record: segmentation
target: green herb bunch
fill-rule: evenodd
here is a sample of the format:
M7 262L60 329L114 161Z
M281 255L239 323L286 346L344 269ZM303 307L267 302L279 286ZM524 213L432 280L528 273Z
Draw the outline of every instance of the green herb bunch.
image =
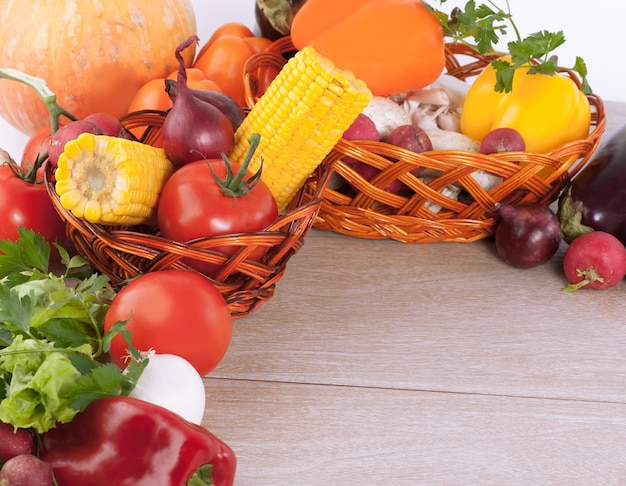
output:
M522 38L512 16L508 0L506 2L506 9L499 8L492 0L478 6L474 0L469 0L463 8L455 7L448 13L428 6L443 26L445 36L455 41L471 45L480 53L486 55L494 54L499 55L509 54L510 59L493 59L492 64L496 72L496 83L495 90L499 92L509 92L512 88L513 75L518 68L529 67L529 74L539 73L553 75L560 70L568 70L576 72L581 77L581 90L588 95L592 91L587 79L587 67L583 59L577 56L574 65L569 67L559 65L557 56L553 54L557 48L565 43L565 36L562 31L552 32L542 30ZM507 43L507 53L498 52L494 46L508 33L509 28L513 30L516 39ZM439 0L439 4L444 4L447 0Z

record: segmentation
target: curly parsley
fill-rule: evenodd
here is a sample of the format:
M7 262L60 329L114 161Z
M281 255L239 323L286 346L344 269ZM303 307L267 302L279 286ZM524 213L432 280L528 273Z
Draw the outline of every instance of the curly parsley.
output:
M534 33L522 38L512 16L508 1L506 1L506 9L501 8L491 1L477 5L474 0L469 0L463 8L454 7L449 14L427 5L443 26L445 36L458 42L462 42L473 47L481 54L504 54L496 50L495 45L512 29L516 39L506 43L510 60L498 59L491 62L496 72L496 83L495 90L501 92L509 92L512 87L513 74L518 68L530 66L529 74L539 73L553 75L560 70L570 70L575 72L581 77L581 90L587 94L592 91L587 79L588 70L583 59L577 55L574 65L570 67L559 65L554 52L557 48L565 43L565 36L562 31L552 32L545 30ZM444 4L447 0L439 0L439 4Z

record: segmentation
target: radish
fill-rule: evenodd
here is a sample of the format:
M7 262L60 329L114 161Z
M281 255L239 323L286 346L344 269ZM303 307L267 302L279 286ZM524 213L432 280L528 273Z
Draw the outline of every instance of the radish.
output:
M620 240L611 234L600 231L593 231L581 235L574 239L565 251L563 265L565 274L570 284L562 290L567 291L573 291L579 289L606 289L617 285L626 275L626 248Z
M102 130L97 125L91 121L85 119L73 121L60 127L51 138L48 153L48 158L51 165L55 167L57 166L58 160L65 147L66 143L77 138L81 133L90 133L96 135L103 134Z
M368 116L361 112L347 130L343 133L342 138L349 141L380 141L380 135L374 121ZM369 182L374 176L380 172L379 169L357 159L352 157L345 157L344 160L354 171Z
M520 132L512 128L496 128L485 135L480 144L479 151L483 154L489 154L501 152L521 151L525 151L525 142Z
M52 466L32 454L21 454L13 457L3 464L0 470L0 486L53 486L56 484L54 479Z
M18 455L25 454L35 454L35 439L33 433L28 429L21 428L15 429L13 425L4 422L0 422L0 464Z
M202 377L190 363L182 357L171 354L157 354L153 352L148 354L148 362L130 396L161 406L178 414L190 422L200 424L204 414L206 398L206 394Z
M401 125L394 129L385 140L386 143L396 146L418 153L429 151L433 149L432 143L426 132L421 128L410 125Z
M379 141L380 137L379 133L372 119L363 113L359 113L354 121L343 134L343 138L347 140L362 140Z

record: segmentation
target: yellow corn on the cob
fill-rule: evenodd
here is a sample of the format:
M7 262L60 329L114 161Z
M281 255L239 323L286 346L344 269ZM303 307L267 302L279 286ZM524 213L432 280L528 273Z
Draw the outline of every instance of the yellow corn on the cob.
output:
M339 140L344 132L363 110L372 98L372 94L365 84L348 71L336 68L333 63L310 47L305 47L289 60L256 103L235 134L235 145L230 157L241 163L249 147L248 139L252 133L259 133L261 137L259 146L249 167L254 173L263 161L261 177L276 199L279 212L283 210Z
M159 195L164 184L174 170L174 166L166 156L163 149L121 138L83 133L78 138L67 143L59 159L55 175L56 181L55 188L60 197L61 205L75 216L96 224L111 225L131 225L144 223L154 218Z

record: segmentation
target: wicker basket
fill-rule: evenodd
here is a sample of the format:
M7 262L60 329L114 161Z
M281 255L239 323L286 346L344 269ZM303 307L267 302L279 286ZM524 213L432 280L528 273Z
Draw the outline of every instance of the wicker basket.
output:
M161 270L183 270L194 271L180 259L191 258L211 263L223 265L220 273L210 280L218 287L227 302L233 318L239 318L249 314L273 296L276 284L284 274L287 262L301 247L305 236L311 228L320 206L320 200L307 194L306 201L304 187L276 222L261 232L229 235L200 239L187 243L179 243L163 238L156 227L144 226L105 226L93 224L78 218L61 206L59 198L54 189L52 168L46 163L45 180L50 197L57 211L65 221L67 234L79 253L86 258L95 269L109 277L115 286L120 287L126 282L142 273ZM134 133L141 132L140 140L153 145L158 140L165 113L157 111L144 111L131 114L122 119L123 126ZM214 249L225 245L239 247L231 257ZM259 254L259 247L264 254L261 258L253 261L247 259L251 253Z
M521 153L501 153L488 155L459 151L434 151L418 154L380 142L353 142L341 140L324 161L322 177L308 184L305 198L321 197L321 207L314 224L316 228L368 239L392 239L406 243L426 243L444 241L467 242L492 236L497 220L493 204L501 202L513 205L528 202L550 203L555 200L566 183L586 163L598 146L606 124L603 101L592 93L588 98L592 111L591 129L588 138L566 144L548 154ZM256 55L248 64L246 70L247 104L253 105L294 48L289 38L285 37L275 42L266 52ZM479 74L493 58L483 55L463 44L447 44L446 49L446 71L459 79L469 79ZM382 170L370 183L358 176L347 161L349 157ZM478 169L502 178L503 182L487 192L469 176ZM420 166L438 175L426 184L409 173ZM399 178L407 188L400 196L383 189ZM459 199L448 197L440 191L453 184L462 189ZM574 73L567 70L567 74L580 86L580 82Z

